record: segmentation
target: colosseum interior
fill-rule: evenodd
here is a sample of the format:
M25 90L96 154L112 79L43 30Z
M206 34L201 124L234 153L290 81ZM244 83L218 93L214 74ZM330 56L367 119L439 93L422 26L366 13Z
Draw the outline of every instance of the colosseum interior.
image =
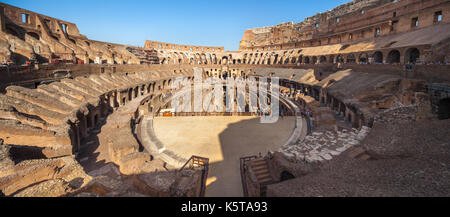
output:
M11 197L257 197L450 196L450 0L355 0L297 23L292 22L245 30L238 51L227 51L222 47L193 46L146 40L142 48L92 40L81 34L76 24L6 4L0 2L0 59L2 63L0 81L0 195ZM198 79L218 81L225 88L243 100L244 109L207 108L189 109L185 112L174 110L173 101L182 93L192 97L183 98L183 103L196 100L191 91ZM230 78L251 80L262 90L277 77L280 91L266 94L252 90L249 85L240 89L224 83ZM264 104L272 99L279 101L279 117L276 123L260 123ZM199 92L209 96L220 88L205 85ZM186 82L183 87L175 85L180 77ZM256 104L249 100L250 96L259 96ZM215 94L214 100L224 98Z

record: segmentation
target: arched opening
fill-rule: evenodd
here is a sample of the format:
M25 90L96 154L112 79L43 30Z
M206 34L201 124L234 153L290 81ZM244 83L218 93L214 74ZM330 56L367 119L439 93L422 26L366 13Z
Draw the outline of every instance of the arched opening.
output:
M326 61L326 57L325 56L321 56L320 59L320 63L325 63Z
M334 57L335 59L334 55L331 55L329 58L329 63L334 63Z
M291 59L291 63L294 64L296 63L296 59L298 59L296 57L292 57Z
M275 54L274 58L274 62L272 63L277 64L278 58L278 54Z
M362 63L367 63L368 61L368 57L367 53L361 53L359 56L359 62Z
M131 87L128 91L128 100L131 101L132 99L132 91Z
M349 54L347 57L347 63L355 63L356 62L356 58L355 58L354 54Z
M437 110L438 115L438 119L449 119L450 117L450 98L440 99L438 106L438 112Z
M312 64L316 64L317 62L317 57L315 56L313 57L312 58Z
M382 63L383 61L383 54L380 52L378 51L374 53L372 57L373 57L375 63Z
M292 179L296 178L295 177L295 176L289 172L285 171L283 171L280 176L280 182Z
M396 63L400 63L400 52L397 50L393 50L389 52L387 59L387 63L391 64Z
M229 59L225 56L223 57L222 58L222 64L225 65L227 64L228 60Z
M305 57L304 62L305 64L309 64L310 62L310 58L309 57Z
M338 55L336 59L336 62L339 63L344 63L345 60L344 59L343 55Z
M405 54L405 62L408 63L416 63L416 62L420 57L420 53L418 49L416 48L411 48L407 50Z

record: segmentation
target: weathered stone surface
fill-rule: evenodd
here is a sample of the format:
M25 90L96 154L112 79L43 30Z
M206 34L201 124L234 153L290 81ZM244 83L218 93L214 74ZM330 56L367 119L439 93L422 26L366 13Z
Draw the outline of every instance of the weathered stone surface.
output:
M54 179L46 181L45 181L38 184L25 189L14 195L16 197L59 197L64 196L72 190L72 189L67 182L61 179Z
M152 167L150 165L150 161L151 157L149 154L141 152L135 152L121 157L119 167L120 165L120 172L123 174L127 175L138 174L147 173L152 171Z

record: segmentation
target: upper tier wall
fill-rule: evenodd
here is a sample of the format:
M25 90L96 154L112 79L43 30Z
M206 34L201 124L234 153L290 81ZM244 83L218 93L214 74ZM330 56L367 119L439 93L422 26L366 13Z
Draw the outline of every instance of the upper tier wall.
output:
M313 17L307 18L304 22L296 23L285 23L275 26L252 29L246 31L240 43L240 51L277 50L308 47L349 42L369 39L380 36L404 32L437 24L450 22L449 14L450 2L446 0L413 0L393 2L389 0L363 0L356 3L339 7L334 10L319 14ZM412 20L418 18L418 27Z

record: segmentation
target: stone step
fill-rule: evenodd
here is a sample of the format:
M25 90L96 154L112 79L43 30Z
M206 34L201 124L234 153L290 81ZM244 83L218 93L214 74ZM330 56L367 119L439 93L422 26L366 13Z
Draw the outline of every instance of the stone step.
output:
M252 169L255 171L261 169L267 169L268 168L266 164L260 164L262 165L252 166Z
M257 170L253 169L254 173L255 171L256 176L263 174L269 174L269 170L266 168L262 168Z
M262 174L256 175L257 179L260 180L267 178L271 178L270 174L269 173L266 173Z
M358 157L358 159L363 160L369 160L371 158L370 155L366 154L362 154L362 155Z
M268 178L267 178L259 180L260 183L262 184L266 183L271 182L273 181L271 177L270 177Z
M262 165L266 164L266 161L264 160L254 160L251 162L252 166L255 166Z
M359 148L356 148L349 153L348 156L348 157L353 158L355 158L365 153L365 150L361 147L357 147Z

